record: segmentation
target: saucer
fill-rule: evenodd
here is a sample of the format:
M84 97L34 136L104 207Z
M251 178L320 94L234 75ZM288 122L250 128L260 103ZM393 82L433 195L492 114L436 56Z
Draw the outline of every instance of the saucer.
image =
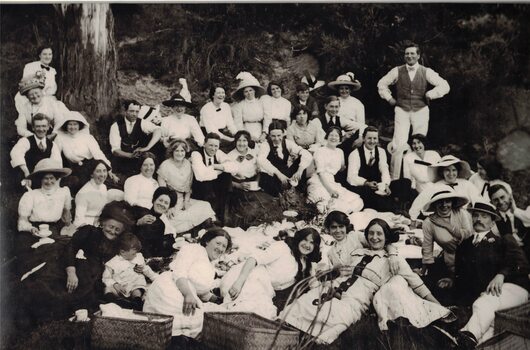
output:
M377 190L376 192L375 190L375 194L379 195L380 196L386 196L386 192L385 191L381 191Z
M83 321L79 321L77 320L75 315L71 317L68 320L71 322L89 322L90 320L91 319L87 317L87 319Z

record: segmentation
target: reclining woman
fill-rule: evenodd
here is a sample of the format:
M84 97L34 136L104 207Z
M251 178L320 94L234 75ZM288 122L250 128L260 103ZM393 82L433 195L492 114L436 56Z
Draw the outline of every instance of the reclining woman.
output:
M365 235L369 248L359 248L352 252L353 272L349 277L345 276L315 288L304 294L286 307L280 316L293 326L318 338L318 342L329 344L336 340L342 332L359 320L367 312L375 293L392 277L389 260L385 247L389 244L398 240L398 235L390 229L389 225L382 219L373 219L366 228ZM404 258L398 257L399 261L398 274L405 279L417 295L434 303L438 303L424 284L419 276L413 272Z

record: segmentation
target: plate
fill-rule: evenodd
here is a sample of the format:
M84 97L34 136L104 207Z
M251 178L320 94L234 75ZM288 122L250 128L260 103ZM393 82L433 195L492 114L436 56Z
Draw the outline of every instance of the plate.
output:
M287 210L283 212L283 216L287 217L291 217L293 218L298 216L298 212L297 212L293 210Z

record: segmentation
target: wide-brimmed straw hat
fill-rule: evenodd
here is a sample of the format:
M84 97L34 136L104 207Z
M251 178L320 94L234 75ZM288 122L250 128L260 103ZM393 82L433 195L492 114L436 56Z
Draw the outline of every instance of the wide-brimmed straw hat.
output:
M259 82L251 73L247 72L241 72L235 77L239 82L238 86L232 94L232 98L238 101L244 100L243 90L247 87L253 87L255 91L255 97L257 98L265 94L265 89L261 86Z
M80 123L80 129L84 129L85 127L88 131L89 124L85 117L79 112L75 111L71 111L65 115L63 120L59 126L58 128L62 130L66 130L65 129L66 124L70 121L76 121Z
M447 167L451 165L460 164L460 169L457 176L459 178L468 179L471 175L471 171L469 163L454 156L450 155L445 155L447 156L442 157L438 162L428 167L428 172L429 178L431 182L436 182L442 179L442 177L438 169Z
M163 101L162 103L164 106L171 107L179 106L190 107L190 108L194 106L194 104L188 101L183 97L179 94L175 94L168 100Z
M437 202L441 200L447 199L451 199L453 203L452 209L457 209L465 205L469 202L467 198L463 195L457 193L449 186L439 186L436 192L432 195L430 200L425 204L423 208L423 212L434 212L435 210L433 206Z
M335 90L337 90L342 85L346 85L351 87L352 91L356 91L360 89L362 85L361 85L360 81L355 79L353 74L352 72L348 72L348 73L338 76L336 80L328 83L327 86Z
M500 220L501 218L496 209L493 205L487 202L480 200L478 200L474 202L472 206L468 207L468 211L472 212L474 211L483 212L491 215L494 221Z
M307 71L304 72L304 77L302 77L301 82L307 84L309 87L309 91L311 91L319 88L325 85L325 82L321 80L317 80L315 76Z
M40 76L36 75L34 76L29 78L25 78L20 81L19 84L19 91L21 95L25 94L29 91L35 88L38 88L43 89L45 85L45 77L44 75Z
M33 179L39 175L47 174L51 173L55 175L57 178L61 178L70 175L72 171L68 168L63 168L61 162L50 158L46 158L39 161L36 165L33 171L26 179Z

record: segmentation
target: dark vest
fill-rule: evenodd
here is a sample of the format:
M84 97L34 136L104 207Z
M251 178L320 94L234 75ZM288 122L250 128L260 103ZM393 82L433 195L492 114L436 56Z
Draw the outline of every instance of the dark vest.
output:
M141 123L142 121L139 117L136 121L130 135L127 132L126 124L124 118L119 118L117 122L119 132L121 139L121 143L120 147L122 151L127 152L133 152L136 148L141 147L145 147L148 143L148 134L144 133L141 128Z
M201 148L197 151L199 151L202 158L204 164L207 165L207 162L204 148ZM214 159L214 163L212 164L219 164L219 162L215 154L213 158Z
M325 132L332 126L334 126L339 128L342 130L340 119L340 116L336 116L335 119L335 123L334 125L327 121L327 116L326 114L319 117L322 127Z
M270 146L270 151L267 157L267 158L272 164L274 166L283 173L284 173L283 169L287 169L288 160L290 155L287 149L286 144L285 137L282 141L282 149L283 159L280 158L275 150L275 148L270 140L268 140L269 148Z
M398 68L398 77L396 85L397 91L397 105L406 111L416 111L426 106L425 94L427 90L426 68L420 64L419 66L413 80L411 82L406 65L403 65Z
M30 149L26 152L25 157L26 165L29 171L32 172L35 166L40 160L51 157L51 153L53 145L53 142L46 138L45 141L46 147L46 151L41 151L37 145L37 142L34 136L27 137L30 145Z
M375 160L372 166L368 166L364 151L364 146L358 149L360 160L360 168L358 174L359 176L364 178L368 181L372 181L381 182L381 174L379 170L379 157L380 159L379 150L376 146L375 151Z

